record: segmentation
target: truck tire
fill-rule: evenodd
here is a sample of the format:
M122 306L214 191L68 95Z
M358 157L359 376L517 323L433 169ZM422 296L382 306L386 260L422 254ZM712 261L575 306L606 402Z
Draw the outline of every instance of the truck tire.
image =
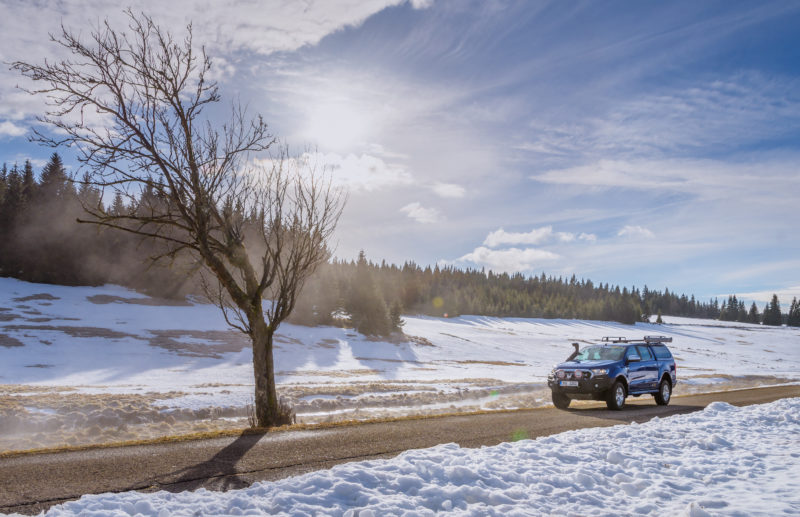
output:
M654 394L655 401L659 405L665 406L668 405L671 398L672 388L671 382L665 377L663 377L659 385L659 389L658 393Z
M606 399L607 407L612 410L621 410L624 406L626 395L627 397L625 386L623 382L617 379L614 383L608 393Z
M555 407L559 409L566 409L569 407L571 400L568 396L554 391L552 391L552 400Z

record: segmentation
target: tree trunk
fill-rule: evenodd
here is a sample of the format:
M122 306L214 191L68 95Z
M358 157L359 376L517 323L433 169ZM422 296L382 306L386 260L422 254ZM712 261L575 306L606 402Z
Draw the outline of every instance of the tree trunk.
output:
M282 425L278 402L274 377L273 344L273 333L263 321L252 326L253 365L254 369L255 391L255 410L258 427L267 427Z

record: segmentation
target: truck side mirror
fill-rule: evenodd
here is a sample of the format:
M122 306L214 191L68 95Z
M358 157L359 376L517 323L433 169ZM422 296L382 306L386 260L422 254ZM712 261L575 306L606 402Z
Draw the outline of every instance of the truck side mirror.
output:
M635 354L630 354L632 355L628 356L627 361L629 363L636 362L640 362L641 360L640 356Z

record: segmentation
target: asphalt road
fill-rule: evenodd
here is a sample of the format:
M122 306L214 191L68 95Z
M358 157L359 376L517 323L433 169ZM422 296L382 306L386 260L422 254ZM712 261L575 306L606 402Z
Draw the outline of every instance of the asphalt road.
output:
M226 490L246 487L256 481L275 480L352 461L392 457L407 449L424 448L453 441L464 447L494 445L521 435L533 438L579 428L608 426L700 410L713 401L723 401L739 406L769 402L781 398L800 396L800 386L782 386L711 394L675 397L667 407L656 406L651 397L629 398L624 411L610 411L598 402L563 411L551 408L367 424L311 431L290 431L183 442L25 455L0 459L0 513L36 514L56 504L78 498L83 494L134 490L149 491L166 490L176 492L204 487L211 490Z

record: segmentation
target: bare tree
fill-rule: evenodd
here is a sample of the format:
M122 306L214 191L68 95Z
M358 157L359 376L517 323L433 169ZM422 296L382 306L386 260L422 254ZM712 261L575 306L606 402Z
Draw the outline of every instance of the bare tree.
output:
M217 84L208 78L212 63L204 50L193 47L191 24L180 41L145 15L128 11L129 28L120 32L103 22L84 43L79 35L65 28L50 40L67 50L70 58L38 65L15 61L11 67L43 87L27 91L46 97L50 110L38 120L48 129L34 131L33 140L52 146L67 145L76 151L92 185L126 195L138 205L129 211L105 211L102 206L84 208L90 216L84 221L157 239L166 244L163 257L188 252L204 265L213 281L208 283L229 324L251 337L254 363L256 419L260 427L284 424L288 415L278 402L274 380L273 337L280 323L289 315L306 278L329 256L328 242L343 208L344 198L313 164L290 157L286 148L278 146L260 115L250 120L242 107L234 104L229 122L215 126L203 113L207 105L220 101Z

